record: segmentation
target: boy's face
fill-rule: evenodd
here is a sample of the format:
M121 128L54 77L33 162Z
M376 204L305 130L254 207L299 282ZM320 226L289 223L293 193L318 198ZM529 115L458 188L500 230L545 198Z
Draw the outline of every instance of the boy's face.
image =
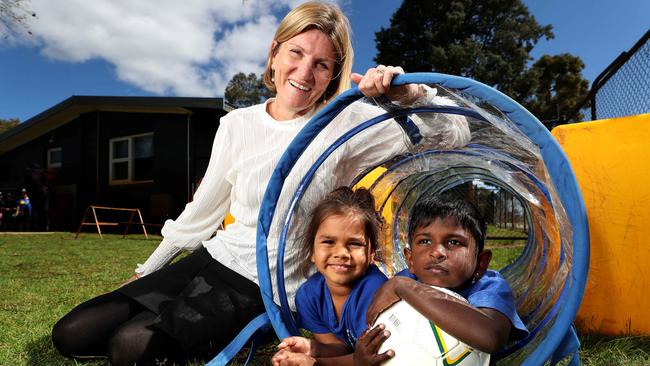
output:
M410 270L422 283L457 290L462 289L471 279L477 269L477 252L476 241L469 231L460 226L454 218L436 218L429 225L417 227L413 233L410 248L405 248L404 253Z

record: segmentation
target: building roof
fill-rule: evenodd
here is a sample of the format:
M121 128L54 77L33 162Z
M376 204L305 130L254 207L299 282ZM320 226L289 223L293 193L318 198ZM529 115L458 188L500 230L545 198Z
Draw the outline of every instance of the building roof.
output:
M73 120L83 113L94 111L153 113L187 114L197 110L223 110L227 112L235 108L220 98L168 97L133 97L111 96L72 96L0 135L0 155L43 135Z

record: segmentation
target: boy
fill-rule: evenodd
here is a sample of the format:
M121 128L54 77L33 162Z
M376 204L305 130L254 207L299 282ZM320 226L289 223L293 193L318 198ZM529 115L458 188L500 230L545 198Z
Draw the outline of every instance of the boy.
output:
M498 272L487 269L492 256L491 250L484 250L486 224L475 207L462 199L444 199L438 196L423 198L415 204L409 219L408 234L409 246L403 250L409 267L390 280L379 289L368 309L367 316L368 323L372 325L379 314L396 302L403 299L424 316L461 341L484 352L493 353L501 349L509 338L518 339L526 336L528 331L516 312L512 292L506 281ZM377 365L395 355L393 349L377 355L378 348L389 335L382 324L365 333L358 341L354 356L356 365ZM451 289L467 299L466 303L435 289L431 285Z

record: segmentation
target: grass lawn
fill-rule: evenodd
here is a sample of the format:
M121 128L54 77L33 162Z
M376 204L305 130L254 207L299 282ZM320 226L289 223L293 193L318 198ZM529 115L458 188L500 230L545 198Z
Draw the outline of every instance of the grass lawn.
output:
M159 240L144 240L142 235L133 235L124 240L118 235L108 235L102 240L95 234L84 234L76 241L72 233L58 233L35 235L11 235L0 233L0 365L108 365L105 361L76 362L59 356L51 344L50 333L53 324L72 307L92 297L116 288L132 274L136 263L144 260L157 245ZM581 357L585 365L650 365L650 338L621 337L617 338L606 338L594 336L584 336ZM499 267L515 258L522 245L518 243L492 245L495 256L495 267ZM259 365L265 365L273 347L268 347L259 353L255 363Z

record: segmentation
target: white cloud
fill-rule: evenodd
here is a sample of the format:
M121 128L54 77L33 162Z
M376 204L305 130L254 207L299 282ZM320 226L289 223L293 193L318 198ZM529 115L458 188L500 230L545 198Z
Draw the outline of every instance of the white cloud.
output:
M119 79L153 93L192 96L213 96L222 95L227 83L236 72L262 72L272 36L281 16L291 7L303 1L294 0L155 0L56 0L32 0L30 6L39 16L31 22L32 38L43 54L53 59L66 62L81 62L93 59L102 59L115 66L116 74Z

